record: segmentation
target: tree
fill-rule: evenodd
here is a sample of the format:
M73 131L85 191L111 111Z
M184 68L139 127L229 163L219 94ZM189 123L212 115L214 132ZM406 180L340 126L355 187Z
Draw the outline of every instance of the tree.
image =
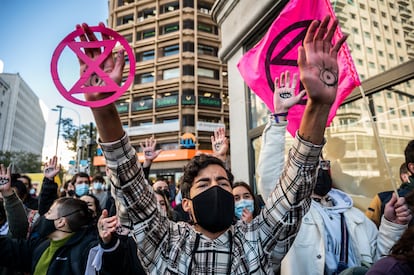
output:
M79 127L74 125L72 119L68 118L62 118L61 122L62 128L62 136L64 139L68 149L78 154L77 148L78 150L78 145L81 145L80 159L84 159L91 158L91 162L97 147L96 141L96 132L97 134L96 128L92 123L88 124L84 124L80 126L80 143L78 143L78 133ZM94 171L91 164L90 171L91 176ZM90 156L88 155L90 151Z
M4 164L6 167L12 163L13 165L13 173L37 173L41 172L42 166L41 156L33 153L20 151L19 152L15 151L0 151L0 163Z

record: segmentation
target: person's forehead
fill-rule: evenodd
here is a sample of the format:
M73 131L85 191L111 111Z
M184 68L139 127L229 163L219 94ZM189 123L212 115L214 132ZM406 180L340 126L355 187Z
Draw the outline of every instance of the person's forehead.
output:
M87 182L90 180L86 177L77 177L76 182Z
M246 193L250 194L250 193L246 187L242 186L236 186L238 187L234 187L233 190L233 194L238 195L246 194Z
M227 174L225 169L224 168L217 164L211 164L201 170L199 172L196 178L202 177L215 178L221 176L219 177L223 177L227 178Z
M156 189L159 187L168 187L168 185L165 181L161 180L156 181L153 185L153 188Z

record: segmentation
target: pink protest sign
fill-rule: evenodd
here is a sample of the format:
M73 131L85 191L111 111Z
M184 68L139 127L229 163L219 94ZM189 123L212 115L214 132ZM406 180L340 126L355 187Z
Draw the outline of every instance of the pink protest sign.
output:
M288 70L292 73L299 73L297 61L298 52L298 48L301 44L306 34L307 28L314 19L322 20L328 13L333 19L335 16L331 6L329 0L317 0L313 1L305 0L291 0L285 7L273 23L268 31L259 43L244 55L238 64L238 68L243 78L252 91L261 98L271 112L274 110L273 101L274 79L279 76L281 72ZM336 99L332 107L328 118L327 125L329 125L335 115L338 108L343 101L355 87L360 85L360 81L350 54L348 47L344 43L338 55L339 76L338 83L338 91ZM305 108L306 100L289 109L287 130L294 136L299 126ZM334 42L338 41L343 35L338 26L333 41ZM296 93L303 89L302 82L299 88L298 86Z
M51 70L52 78L59 92L68 100L76 104L92 107L99 107L107 105L117 100L130 86L134 80L135 70L135 57L133 52L126 39L111 29L101 26L89 27L92 32L104 34L112 38L108 40L92 41L76 41L75 39L85 34L82 28L77 29L65 37L57 47L53 54L51 64ZM58 62L61 55L66 47L72 50L76 56L86 64L87 68L82 74L78 81L76 81L70 89L67 89L60 80L58 72ZM129 59L129 75L123 84L119 85L114 81L110 77L101 67L103 62L111 55L114 48L119 45L122 46L127 54ZM107 93L111 95L103 99L94 101L85 101L74 96L88 93ZM98 48L103 49L102 53L97 57L91 58L85 53L85 49L91 48ZM93 85L98 83L100 85Z

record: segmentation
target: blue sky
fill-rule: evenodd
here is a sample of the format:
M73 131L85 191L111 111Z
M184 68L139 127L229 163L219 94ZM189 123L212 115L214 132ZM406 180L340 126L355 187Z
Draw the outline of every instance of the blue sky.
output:
M3 73L19 73L23 79L45 105L48 111L57 105L65 106L62 113L62 118L72 118L75 124L79 124L77 112L81 115L81 124L87 124L93 119L90 110L86 107L78 106L64 99L55 87L50 74L50 63L53 52L62 39L76 29L74 25L85 22L94 27L100 22L106 23L108 15L108 0L67 0L63 1L49 0L0 0L0 59L4 64ZM49 112L45 118L47 124L45 138L44 155L53 155L56 143L58 112ZM67 72L78 75L78 67L68 64ZM64 147L64 143L60 142L58 147Z

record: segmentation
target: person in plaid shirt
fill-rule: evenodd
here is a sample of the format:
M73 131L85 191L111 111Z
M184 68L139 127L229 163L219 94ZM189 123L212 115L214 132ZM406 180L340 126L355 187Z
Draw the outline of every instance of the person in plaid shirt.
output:
M110 170L116 199L122 207L118 212L122 220L129 219L132 225L141 263L149 274L271 274L270 256L273 250L277 256L281 260L293 242L299 228L301 219L308 210L311 202L310 196L316 182L316 170L324 141L324 133L328 114L336 96L338 84L337 54L346 37L341 38L335 45L331 43L337 24L336 20L329 26L330 16L321 21L314 21L309 27L298 57L301 80L307 92L307 103L301 124L280 179L261 213L250 223L239 222L233 225L234 201L232 194L232 175L218 158L203 155L193 158L184 169L182 192L183 198L183 209L189 213L193 224L181 222L177 223L171 221L159 212L152 188L146 181L135 151L122 127L121 122L114 104L92 109L100 137L100 144L105 156L107 166ZM115 82L121 83L124 60L124 53L121 49L114 61L110 55L101 66ZM85 35L80 38L84 41L93 41L98 40L87 25L83 24ZM105 98L108 94L85 93L85 99L89 101ZM93 60L101 54L101 49L88 48L85 53ZM116 230L116 225L105 228L108 234ZM80 69L83 73L87 65L80 59ZM102 39L110 39L104 35ZM97 86L103 81L97 81Z

